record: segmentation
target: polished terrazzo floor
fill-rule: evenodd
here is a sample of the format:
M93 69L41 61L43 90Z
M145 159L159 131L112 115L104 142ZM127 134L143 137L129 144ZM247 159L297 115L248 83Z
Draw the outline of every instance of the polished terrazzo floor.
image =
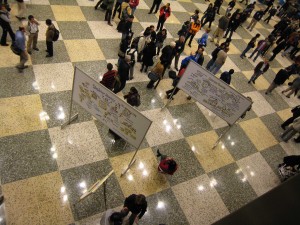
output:
M27 6L28 14L32 14L41 22L38 45L40 52L34 51L28 62L29 68L20 74L15 67L19 58L12 54L8 47L0 47L0 171L2 192L5 196L5 204L0 207L0 224L52 224L98 224L105 207L102 189L79 203L79 198L86 189L113 169L115 172L107 182L107 208L120 208L125 197L133 193L142 193L147 196L148 210L139 224L197 225L210 224L241 207L279 184L280 180L276 168L284 156L292 154L299 154L300 148L292 141L284 144L279 137L281 132L280 123L291 115L290 108L299 104L299 100L293 97L287 100L280 92L286 87L280 87L270 95L265 96L264 92L279 69L292 63L279 55L271 64L271 69L253 85L246 83L252 74L255 63L246 59L241 60L239 55L251 37L258 32L264 36L270 32L275 21L270 21L270 26L260 21L251 33L240 27L234 35L227 60L222 70L234 68L236 72L232 79L232 87L247 96L251 96L254 102L252 110L228 132L215 150L211 149L218 137L226 128L226 123L198 103L186 100L186 95L182 92L178 93L167 109L160 111L166 102L165 93L171 86L171 79L164 79L155 91L145 89L148 80L147 76L139 72L140 64L136 63L134 79L126 84L125 93L134 85L141 93L142 105L137 109L153 121L152 125L138 152L136 163L124 177L120 177L121 172L125 169L135 149L121 140L113 144L107 128L74 103L73 112L79 112L79 119L61 131L60 125L68 118L74 65L95 79L105 72L107 62L116 63L119 40L121 36L116 30L116 20L113 27L108 26L104 20L104 12L93 8L95 2L86 0L32 0ZM196 7L203 13L208 5L199 0L179 0L171 1L172 15L164 25L168 30L167 44L175 38L183 22L187 20ZM157 15L147 15L153 0L142 0L135 14L133 29L136 35L148 26L157 22ZM44 20L50 17L61 32L60 40L54 43L54 58L45 58L45 27ZM157 173L157 159L155 155L157 147L166 154L175 158L179 164L179 170L172 176L167 176ZM208 62L210 53L216 47L209 42L206 49L204 65ZM196 40L192 42L192 48L186 47L184 53L188 55L197 48ZM16 29L20 23L12 16L12 26ZM16 14L16 4L12 3L12 15ZM225 12L227 6L223 4L221 15ZM201 37L204 31L200 31L195 38ZM245 7L238 3L237 8Z

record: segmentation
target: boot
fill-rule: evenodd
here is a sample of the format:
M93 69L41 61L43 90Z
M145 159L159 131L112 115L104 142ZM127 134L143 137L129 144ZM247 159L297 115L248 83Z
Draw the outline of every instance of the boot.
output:
M157 157L160 157L162 155L159 150L158 148L157 150Z
M4 201L4 198L3 194L0 198L0 205L2 205Z

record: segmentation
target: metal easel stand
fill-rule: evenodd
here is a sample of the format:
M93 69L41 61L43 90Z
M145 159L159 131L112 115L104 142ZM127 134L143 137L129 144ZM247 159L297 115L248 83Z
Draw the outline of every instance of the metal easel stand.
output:
M68 125L69 125L75 120L78 118L78 113L74 114L76 115L70 116L72 115L73 99L73 94L75 78L76 67L75 66L74 71L73 82L72 87L71 100L69 114L69 119L61 125L61 129L63 129Z
M229 130L234 126L229 124L228 125L227 129L219 136L219 137L212 148L213 149L217 148L216 147L219 143L223 137L228 131L229 133Z
M167 107L171 102L175 91L176 91L177 87L177 84L176 87L175 86L171 94L171 95L168 99L167 103L161 108L161 111Z
M128 166L124 172L122 174L121 172L121 177L125 175L132 166L136 161L136 158L135 157L139 149L140 148L137 148ZM127 145L127 141L126 144L124 147Z

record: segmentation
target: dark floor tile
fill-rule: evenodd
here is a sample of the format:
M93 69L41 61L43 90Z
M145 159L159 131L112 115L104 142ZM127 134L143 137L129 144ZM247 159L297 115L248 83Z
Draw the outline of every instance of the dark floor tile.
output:
M100 60L102 61L92 61L74 62L73 64L75 68L75 66L77 67L84 72L94 79L94 80L99 81L99 77L105 73L106 70L107 72L107 62L104 60Z
M83 193L85 187L81 188L79 184L83 182L85 183L87 189L92 186L96 182L104 178L112 169L108 159L106 160L100 161L66 170L61 171L63 182L66 189L66 193L68 194L68 198L75 221L88 217L106 210L104 202L103 184L99 189L89 196L79 202L78 201ZM115 174L113 174L107 179L106 186L106 194L107 208L114 208L122 204L124 200L124 196L122 192L118 182Z
M91 30L87 22L85 21L79 21L81 22L75 21L59 21L61 22L57 22L64 40L79 39L94 39L94 35L93 35Z
M242 59L238 54L229 54L228 56L238 67L241 71L251 71L255 68L254 67L246 58Z
M140 225L159 224L173 224L184 225L188 224L188 222L178 202L177 201L175 196L171 189L167 189L163 191L147 197L147 201L148 205L147 212L139 222Z
M137 19L137 20L141 22L145 21L150 22L156 22L156 23L158 22L158 18L154 15L156 14L148 14L149 10L140 9L135 11L134 15Z
M178 24L165 24L165 27L169 33L173 36L174 39L178 38L178 32L181 28L182 25Z
M49 115L50 119L46 121L49 128L53 127L60 126L66 121L69 119L69 115L71 100L71 91L61 91L63 92L59 92L51 93L41 94L41 99L43 108L45 112ZM78 119L71 123L75 123L92 120L92 116L86 111L81 107L74 102L73 101L72 116L78 113Z
M81 6L80 8L86 19L86 21L104 21L105 15L105 11L99 10L95 10L94 7L85 6ZM95 4L96 6L96 1Z
M284 151L282 147L278 144L278 145L273 146L264 150L260 152L261 154L267 162L277 176L280 178L280 176L278 172L278 165L282 163L283 163L283 159L286 155L287 156L286 152Z
M236 161L243 158L248 156L257 152L256 148L240 126L238 125L233 125L231 129L227 132L226 133L221 140L221 141L228 150L235 160ZM220 135L228 128L221 128L217 130L215 131Z
M196 158L189 145L184 138L180 140L171 142L161 145L152 148L155 156L158 148L162 154L174 158L176 162L178 165L178 170L171 176L166 176L171 186L177 185L178 184L184 182L201 175L205 173L204 169L201 166L199 162ZM158 162L159 160L161 158L158 158Z
M282 120L278 115L277 113L273 113L273 114L266 115L261 117L260 118L266 126L268 129L276 139L276 140L280 142L281 140L280 136L283 131L280 126L281 125L283 121Z
M132 26L132 30L134 33L134 37L139 36L141 32L143 32L145 30L140 23L134 22L133 22Z
M243 39L251 39L252 37L253 36L249 33L248 32L245 28L246 28L246 24L244 25L242 26L244 27L239 27L236 31L237 34Z
M253 85L249 84L248 83L248 79L241 73L243 72L235 72L232 77L231 82L231 84L235 87L238 92L243 93L249 92L256 91L256 90Z
M232 163L208 174L211 179L215 179L217 184L216 184L215 188L218 192L227 208L231 213L245 205L256 198L257 196L250 184L249 185L248 181L243 182L241 173L237 174L236 171L239 169L236 163Z
M276 58L272 61L268 63L270 63L270 67L273 68L280 68L280 69L284 67L279 63L277 59ZM286 66L288 66L287 64Z
M77 1L75 0L49 0L50 4L53 5L78 5Z
M182 105L173 106L169 106L168 109L171 114L173 118L178 120L178 122L181 126L180 130L186 137L211 130L211 127L209 123L198 107L195 103L190 103L192 104L185 104L183 108Z
M118 53L120 44L120 40L118 39L98 39L97 41L106 59L114 59L118 58Z
M12 182L40 175L51 172L57 171L58 167L56 161L52 156L50 151L52 144L49 135L48 130L39 130L41 131L36 131L17 135L4 137L0 138L0 169L1 183L3 184Z
M268 37L270 33L267 29L263 28L256 28L258 32L266 38Z
M38 54L34 54L32 58L31 56L32 63L33 65L42 64L59 63L66 62L70 62L70 59L63 41L61 40L54 42L53 45L54 52L52 53L54 54L53 57L46 58L47 53L46 50L46 42L44 41L39 41L38 44L39 52Z
M190 20L190 16L191 16L189 13L185 12L172 12L175 17L179 20L181 24L176 24L181 26L180 27L181 29L182 24L185 22ZM169 24L166 25L165 23L166 27L168 27L168 25L172 25L170 24ZM193 12L196 8L196 5L194 9ZM188 3L191 4L193 3ZM174 23L173 25L175 25Z
M29 15L33 15L36 19L37 20L44 23L45 20L48 19L55 20L55 18L50 5L36 5L30 4L29 8L28 6L26 14Z
M193 12L197 9L196 5L190 2L180 2L180 5L188 12ZM188 20L188 19L189 18L185 19Z
M33 94L37 94L38 92L39 91L34 88L35 76L32 67L31 65L30 67L24 70L23 73L19 73L17 69L13 67L9 68L1 68L0 73L0 98L12 97L17 96L28 95Z
M262 90L260 91L259 91L265 98L267 102L271 105L274 110L277 111L283 110L289 108L289 106L283 98L285 97L276 92L272 92L272 96L270 95L265 95L264 92L266 92Z

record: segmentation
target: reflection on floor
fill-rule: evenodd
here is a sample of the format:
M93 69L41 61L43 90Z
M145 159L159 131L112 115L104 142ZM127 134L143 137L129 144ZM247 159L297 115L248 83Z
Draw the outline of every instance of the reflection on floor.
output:
M165 91L171 88L171 79L164 79L156 90L146 90L148 76L139 72L140 64L136 63L134 79L127 84L124 93L134 86L141 92L142 105L137 109L154 121L137 155L136 163L123 178L119 176L130 161L135 149L121 140L112 144L112 139L106 127L77 105L73 105L73 110L79 113L79 120L62 130L58 127L68 118L74 65L78 67L96 80L105 72L107 62L116 63L120 34L115 30L118 19L113 22L113 27L108 26L104 20L104 11L94 9L95 1L79 0L31 0L27 7L28 15L32 14L41 22L38 45L40 52L34 51L28 63L29 68L20 74L15 67L19 59L6 47L0 47L0 169L2 192L5 197L5 204L0 207L0 224L60 224L98 224L101 216L105 209L102 189L80 202L78 200L88 187L105 176L114 168L115 172L107 182L107 208L121 208L124 198L132 193L142 193L147 196L148 210L139 224L166 224L170 225L209 224L232 212L281 183L275 168L285 155L299 154L299 147L292 141L284 144L279 137L281 132L280 123L291 115L290 108L300 103L296 98L287 99L281 94L282 86L271 95L265 97L264 92L279 69L290 64L289 60L278 55L276 60L271 63L271 69L257 80L255 85L246 83L252 74L255 63L246 59L242 60L239 55L253 35L258 32L265 36L271 31L275 21L271 20L269 25L259 21L252 33L241 27L233 37L228 59L222 70L235 68L236 72L232 79L232 87L254 100L253 108L242 121L232 127L215 150L211 149L218 137L226 128L225 122L193 100L187 101L185 93L179 92L172 103L164 111L160 110L166 102ZM196 0L179 0L171 2L172 14L164 26L168 29L167 43L177 38L177 32L197 6L203 13L208 6ZM156 25L158 15L147 15L153 0L141 1L135 15L133 29L136 35L151 24ZM172 176L167 176L157 173L156 151L158 147L162 152L175 158L179 164L179 170ZM50 17L61 32L60 39L54 43L54 58L45 58L45 34L46 26L44 21ZM203 33L203 29L196 36L191 48L186 47L180 60L198 47L196 41ZM17 10L16 4L12 3L12 25L15 31L20 24L14 16ZM210 41L206 48L204 65L208 62L210 53L215 47ZM220 14L224 14L227 4L224 3ZM237 9L245 6L237 2Z

